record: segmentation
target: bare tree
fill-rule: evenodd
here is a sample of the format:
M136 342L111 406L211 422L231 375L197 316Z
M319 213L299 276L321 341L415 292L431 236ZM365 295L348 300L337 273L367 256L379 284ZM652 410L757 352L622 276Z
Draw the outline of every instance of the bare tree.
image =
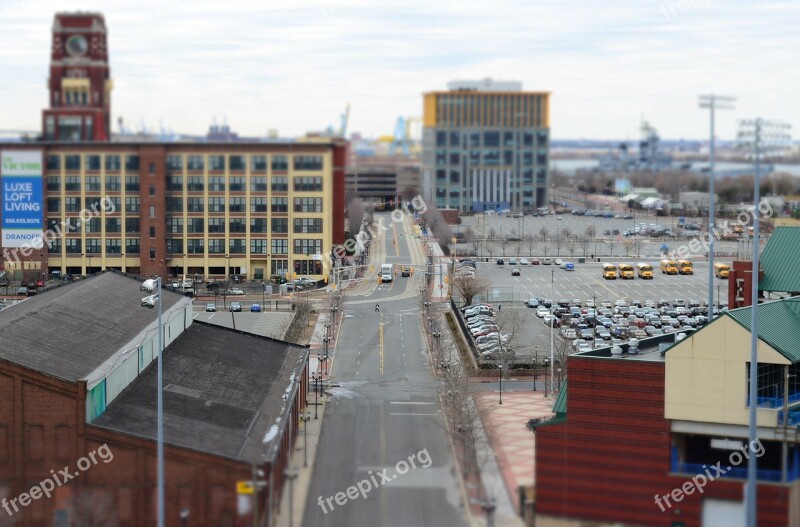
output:
M489 284L485 278L477 275L473 277L468 274L461 274L452 277L451 282L451 286L461 299L464 305L468 305L472 304L474 298L478 296L488 288Z
M582 236L580 239L579 243L583 253L584 258L588 257L587 256L588 248L591 241L590 237L586 236Z
M496 248L495 244L489 241L487 241L487 242L483 244L483 246L486 251L489 255L490 260L492 258Z
M596 229L594 225L588 225L585 231L586 236L593 239L596 235Z
M525 243L527 244L529 257L530 255L531 257L534 253L534 248L536 241L536 240L535 236L531 234L527 234L524 238Z
M500 310L495 317L497 324L500 329L498 336L500 351L493 355L498 363L502 366L503 372L507 373L513 364L515 355L523 352L531 344L525 343L523 339L528 320L524 314L513 308L508 308L504 311Z
M557 232L555 236L553 238L553 242L556 248L557 252L557 256L560 256L560 251L562 246L564 242L564 238L563 234Z
M570 237L567 242L566 245L571 258L574 258L577 248L577 241L575 237Z
M522 243L519 241L514 241L509 243L511 252L517 256L518 257L520 257L522 253Z
M287 330L284 339L291 342L300 343L311 317L313 313L313 306L310 299L310 295L306 292L294 292L292 300L292 308L295 313L294 317Z
M612 256L614 256L614 248L618 246L618 244L617 240L612 237L610 237L602 241L608 247L609 247L611 257Z
M546 242L549 233L547 228L546 227L542 227L538 232L540 237L541 242Z
M366 207L364 201L354 193L350 192L346 198L346 203L348 230L352 233L357 233L360 229L366 214Z
M541 245L542 246L542 250L544 257L547 257L548 256L549 246L548 242L544 241Z

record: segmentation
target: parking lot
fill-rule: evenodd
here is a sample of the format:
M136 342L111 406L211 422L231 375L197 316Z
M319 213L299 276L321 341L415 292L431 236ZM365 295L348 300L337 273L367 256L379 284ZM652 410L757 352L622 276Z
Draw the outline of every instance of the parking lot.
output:
M577 216L570 214L514 217L478 214L471 216L462 216L462 224L453 228L458 233L470 228L482 240L494 234L496 241L484 241L475 245L462 243L457 246L459 253L474 252L476 256L486 257L503 255L542 256L557 256L570 258L612 255L625 257L658 258L664 242L670 251L689 242L679 225L677 217L659 217L652 214L648 216L639 211L630 219ZM673 238L640 236L624 237L621 233L642 224L667 227L680 236ZM738 241L716 241L715 254L736 254ZM580 238L588 239L587 234L589 227L593 227L596 238L582 245ZM556 243L553 239L567 234L570 239ZM527 235L534 235L538 241L531 243L525 241ZM542 229L546 230L547 243L540 241ZM701 224L706 223L702 218L686 219ZM507 241L508 236L523 240L518 243ZM603 240L611 240L610 245Z
M514 339L518 355L529 356L534 354L541 359L548 355L550 347L549 327L536 314L536 309L525 307L524 302L534 296L557 302L562 299L571 302L576 299L582 306L586 306L588 301L594 301L599 306L605 300L613 304L620 299L628 303L665 300L671 304L678 298L687 302L695 300L701 303L707 300L708 263L702 262L694 263L694 275L665 275L660 272L658 259L631 260L632 265L642 261L652 264L655 272L652 281L638 278L631 280L605 280L601 274L601 263L575 264L575 271L566 271L555 265L510 266L507 257L503 266L492 263L477 263L477 275L485 278L490 284L489 290L479 300L493 304L496 314L499 306L504 313L512 310L523 314L526 321L521 334ZM727 297L727 280L714 278L714 301L725 301ZM557 347L561 338L557 328L554 335ZM519 269L521 276L511 276L514 268ZM719 262L730 264L728 259Z

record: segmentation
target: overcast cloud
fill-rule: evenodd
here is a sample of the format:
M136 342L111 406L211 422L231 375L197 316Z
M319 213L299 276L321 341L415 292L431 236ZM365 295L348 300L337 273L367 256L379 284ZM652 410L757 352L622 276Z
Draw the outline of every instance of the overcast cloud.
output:
M53 14L63 10L101 11L106 17L115 90L112 95L113 117L157 129L160 122L177 132L203 134L215 115L242 135L262 135L274 128L284 137L337 125L347 102L352 103L350 129L371 136L391 134L398 115L421 115L421 93L444 88L449 80L488 77L522 81L526 89L552 91L552 131L556 138L636 138L642 115L667 138L698 138L707 136L707 114L697 109L697 94L713 92L738 96L737 110L719 115L719 136L733 139L736 118L763 116L800 124L800 77L797 61L800 2L773 0L623 0L362 1L293 0L288 2L238 0L179 2L145 0L134 2L0 0L0 62L3 72L0 88L0 129L38 130L45 103Z

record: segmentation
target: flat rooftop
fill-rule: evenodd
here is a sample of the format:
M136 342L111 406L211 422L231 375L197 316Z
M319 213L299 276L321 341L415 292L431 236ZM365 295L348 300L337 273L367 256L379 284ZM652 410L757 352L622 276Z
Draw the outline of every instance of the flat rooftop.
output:
M678 335L684 335L681 339L690 337L696 330L682 330L682 331L640 339L635 353L631 353L630 345L628 343L630 339L625 344L619 345L622 350L622 355L612 355L612 345L605 347L594 349L584 352L575 353L574 356L593 358L603 358L617 360L644 361L665 362L665 350L678 341Z
M155 324L155 311L140 307L140 300L148 294L139 290L141 282L135 278L113 272L105 272L31 297L19 303L0 310L0 358L32 370L73 382L85 378L99 366L149 326ZM164 290L162 299L164 312L179 303L190 301L185 296Z
M272 439L281 435L270 432L286 423L287 403L283 397L295 388L305 365L307 348L282 341L196 321L165 350L163 360L164 412L164 441L169 444L248 462L265 462L265 451L273 450ZM112 402L105 411L91 425L153 440L157 440L157 360L151 365Z

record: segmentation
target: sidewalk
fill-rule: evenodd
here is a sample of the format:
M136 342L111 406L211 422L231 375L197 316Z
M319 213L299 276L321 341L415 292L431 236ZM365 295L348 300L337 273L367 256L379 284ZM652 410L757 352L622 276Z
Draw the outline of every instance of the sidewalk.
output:
M291 511L291 526L295 527L303 525L302 519L313 472L317 447L319 441L327 398L322 394L317 398L318 404L315 408L314 382L311 382L307 396L308 405L305 411L310 413L311 419L306 422L300 422L294 451L289 462L290 470L296 470L298 475L292 483L292 504L290 500L288 482L284 489L277 518L274 527L290 527L290 509ZM325 334L324 326L329 317L325 315L318 317L310 342L311 352L309 364L310 373L314 374L320 371L321 364L317 359L317 354L322 353L323 344L322 340ZM335 342L331 342L328 356L332 356ZM324 387L320 386L321 393L324 394ZM331 365L329 360L327 366L328 372ZM318 418L314 420L315 410ZM307 452L303 451L307 446Z

